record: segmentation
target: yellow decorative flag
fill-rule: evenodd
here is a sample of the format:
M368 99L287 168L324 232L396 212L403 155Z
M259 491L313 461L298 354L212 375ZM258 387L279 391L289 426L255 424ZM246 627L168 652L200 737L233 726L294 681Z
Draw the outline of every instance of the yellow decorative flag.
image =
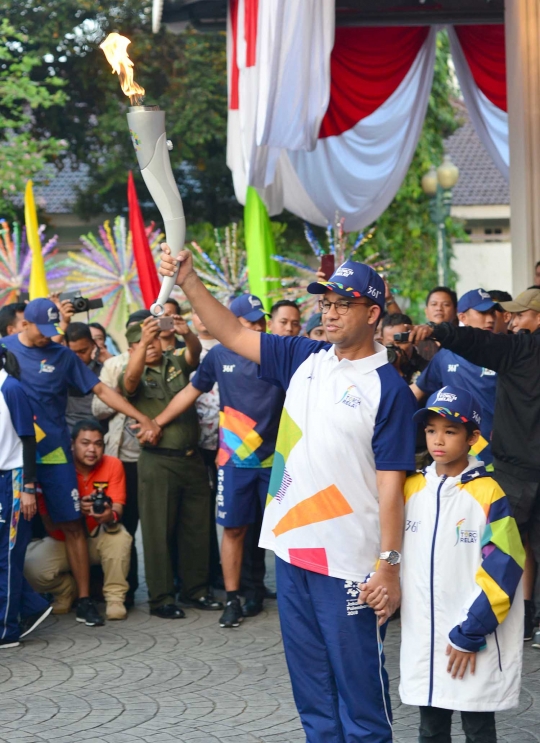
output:
M47 297L49 293L46 276L44 263L39 235L37 216L33 192L33 184L30 179L26 184L25 195L25 220L27 240L32 253L32 258L29 288L29 296L30 300Z

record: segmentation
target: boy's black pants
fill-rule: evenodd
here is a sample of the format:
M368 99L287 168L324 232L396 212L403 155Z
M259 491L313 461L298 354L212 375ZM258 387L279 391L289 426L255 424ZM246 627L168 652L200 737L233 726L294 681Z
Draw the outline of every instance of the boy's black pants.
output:
M420 720L419 743L451 743L451 724L453 711L434 707L420 707ZM467 743L496 743L495 712L461 712L462 724Z

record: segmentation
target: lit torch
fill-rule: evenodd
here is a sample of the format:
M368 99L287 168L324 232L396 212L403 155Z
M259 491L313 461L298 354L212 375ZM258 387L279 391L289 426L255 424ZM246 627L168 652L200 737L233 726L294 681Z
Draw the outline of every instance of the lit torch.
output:
M156 106L143 106L142 102L145 90L134 81L133 64L126 50L131 40L112 32L100 46L112 68L119 76L122 90L130 99L131 105L127 117L131 137L137 156L142 175L150 193L163 218L167 243L171 250L172 255L176 257L183 247L185 240L185 220L182 202L172 171L168 152L173 146L166 138L165 127L165 113ZM176 277L164 277L158 298L149 310L157 317L163 314L164 306L174 287Z

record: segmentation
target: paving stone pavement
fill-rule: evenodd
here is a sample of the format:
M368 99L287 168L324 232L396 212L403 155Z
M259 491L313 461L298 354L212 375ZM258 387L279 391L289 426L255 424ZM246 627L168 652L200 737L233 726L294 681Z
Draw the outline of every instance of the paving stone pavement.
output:
M75 621L74 614L50 618L19 648L0 652L0 741L28 743L147 743L234 743L305 743L294 705L281 643L276 601L268 601L265 612L234 630L219 629L217 613L188 609L186 620L163 620L149 616L142 591L126 622L108 622L104 628L89 628ZM540 652L528 646L525 651L523 690L519 709L498 716L499 743L526 743L540 740ZM396 621L389 628L385 649L392 688L396 742L401 743L417 740L417 709L401 705L397 694L399 627ZM456 724L454 741L465 741Z

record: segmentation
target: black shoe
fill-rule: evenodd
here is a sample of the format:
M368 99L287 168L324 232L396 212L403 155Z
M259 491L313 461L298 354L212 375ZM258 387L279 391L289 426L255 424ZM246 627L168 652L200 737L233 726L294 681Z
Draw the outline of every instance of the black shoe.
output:
M83 623L87 626L104 626L104 619L100 614L94 601L88 597L78 599L76 611L76 621Z
M166 604L150 611L150 614L157 617L165 619L178 619L185 618L185 612L181 608L174 604Z
M265 586L264 585L265 595L264 593L264 598L271 599L277 599L277 592L273 591L272 591Z
M18 641L19 640L7 640L3 639L5 640L0 640L0 650L3 649L8 649L17 647L23 644Z
M242 608L243 616L246 617L255 617L263 611L263 601L254 599L247 599Z
M535 629L534 615L535 613L533 602L525 599L524 633L524 641L529 641L532 639Z
M242 608L239 599L234 599L228 602L222 615L220 618L219 623L221 628L231 628L238 627L243 620L244 616L243 617Z
M128 610L132 608L133 608L134 604L135 604L134 597L135 596L131 595L127 594L124 601L124 605L127 611Z
M532 647L536 649L540 649L540 627L536 627L535 631L533 636Z
M223 610L224 606L222 602L215 599L213 595L209 594L205 596L198 599L190 599L186 598L181 600L181 602L189 606L203 610L212 611Z
M31 615L22 619L19 625L20 629L20 637L21 639L27 636L34 630L49 616L53 609L52 604L40 612Z

